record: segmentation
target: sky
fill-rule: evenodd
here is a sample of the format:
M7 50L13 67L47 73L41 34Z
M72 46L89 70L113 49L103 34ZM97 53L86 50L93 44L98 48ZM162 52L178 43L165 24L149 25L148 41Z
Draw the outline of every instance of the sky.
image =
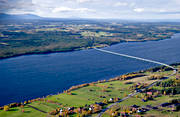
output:
M0 13L19 14L33 14L45 17L69 18L97 18L102 19L100 18L107 19L180 19L180 0L0 0Z

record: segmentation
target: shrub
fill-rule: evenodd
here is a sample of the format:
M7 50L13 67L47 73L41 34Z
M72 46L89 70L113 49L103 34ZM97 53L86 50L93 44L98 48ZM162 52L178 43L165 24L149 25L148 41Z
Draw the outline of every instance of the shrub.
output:
M11 108L7 105L5 105L3 109L5 110L3 111L7 111Z
M58 114L58 111L56 110L54 110L48 113L51 115L55 115Z

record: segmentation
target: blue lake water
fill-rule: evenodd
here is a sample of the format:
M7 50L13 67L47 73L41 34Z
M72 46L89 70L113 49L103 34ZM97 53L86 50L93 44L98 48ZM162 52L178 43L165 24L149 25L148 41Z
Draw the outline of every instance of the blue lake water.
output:
M92 49L90 50L86 50L70 52L60 53L56 53L40 55L28 55L6 59L0 60L0 106L3 105L14 102L20 102L29 99L45 96L51 94L55 94L69 88L73 85L75 85L95 81L104 79L108 79L125 73L132 72L156 66L158 65L142 61L137 60L104 53ZM112 51L127 54L144 58L150 59L169 64L173 63L180 62L180 34L176 34L170 39L158 41L136 42L122 43L109 47L103 48Z

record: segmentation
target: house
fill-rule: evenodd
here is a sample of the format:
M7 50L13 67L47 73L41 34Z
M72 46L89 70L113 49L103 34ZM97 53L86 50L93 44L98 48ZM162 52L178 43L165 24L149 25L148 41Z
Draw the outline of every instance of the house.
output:
M137 113L139 113L143 112L140 108L139 110L138 108Z
M110 102L114 101L114 98L110 98L109 100Z
M68 111L74 110L74 107L70 107L69 106Z
M144 112L148 111L150 110L146 108L142 108L140 109Z
M173 104L168 107L170 107L172 111L179 111L180 109L180 104L178 102L177 104Z
M176 105L174 103L171 108L172 111L176 111L177 109L176 110Z
M93 110L90 106L89 110L92 111Z
M148 95L152 95L154 93L150 92L147 92Z
M63 110L64 109L60 109L59 113L62 114Z

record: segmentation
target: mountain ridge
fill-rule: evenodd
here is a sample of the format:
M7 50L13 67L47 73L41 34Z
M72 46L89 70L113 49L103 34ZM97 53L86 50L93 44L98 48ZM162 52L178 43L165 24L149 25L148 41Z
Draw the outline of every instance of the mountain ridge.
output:
M0 13L0 19L41 19L44 18L37 15L31 14L14 14L16 15L12 14Z

